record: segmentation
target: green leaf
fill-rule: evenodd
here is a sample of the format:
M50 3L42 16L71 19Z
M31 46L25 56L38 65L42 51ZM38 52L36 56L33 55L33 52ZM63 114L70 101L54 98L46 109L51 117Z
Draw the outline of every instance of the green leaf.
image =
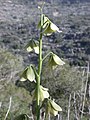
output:
M27 73L27 79L31 81L31 82L35 80L35 74L31 66L32 65L30 65L27 70L26 75Z
M22 114L14 118L14 120L28 120L28 116L27 118L26 114Z

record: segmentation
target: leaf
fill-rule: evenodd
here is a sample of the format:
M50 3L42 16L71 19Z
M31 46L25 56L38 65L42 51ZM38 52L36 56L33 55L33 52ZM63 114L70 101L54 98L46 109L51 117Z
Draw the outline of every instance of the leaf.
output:
M14 120L27 120L27 118L26 114L22 114L14 118Z
M31 81L31 82L35 80L35 75L33 70L31 66L29 66L26 73L27 75L27 79Z

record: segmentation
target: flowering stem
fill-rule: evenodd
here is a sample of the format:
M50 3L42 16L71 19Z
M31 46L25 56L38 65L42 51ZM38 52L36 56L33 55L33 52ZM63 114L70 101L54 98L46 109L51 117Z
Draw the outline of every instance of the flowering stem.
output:
M40 32L39 45L39 60L38 71L37 84L37 100L36 98L37 104L37 120L40 120L40 106L39 95L40 81L41 77L42 63L42 35L43 37L42 30L42 26ZM43 18L41 13L41 26L43 25L43 19L42 18Z

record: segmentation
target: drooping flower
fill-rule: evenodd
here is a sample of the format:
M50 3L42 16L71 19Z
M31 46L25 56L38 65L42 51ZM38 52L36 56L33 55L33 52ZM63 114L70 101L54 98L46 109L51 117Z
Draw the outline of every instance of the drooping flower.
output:
M60 59L56 54L52 53L49 58L49 63L50 67L54 68L53 69L58 65L64 65L66 63Z
M33 51L37 54L39 54L39 46L37 41L31 40L30 40L28 44L26 46L27 51L29 52Z
M41 19L38 25L39 28L43 27L42 28L42 33L43 33L48 36L55 32L63 32L61 31L60 31L58 27L52 22L50 21L48 17L47 18L44 14L42 15L43 19L42 17L43 23L42 27L41 24Z
M54 100L48 99L47 106L46 111L47 109L46 113L47 112L46 114L50 114L49 113L55 116L57 115L59 111L62 111L62 109L59 105L54 102Z
M46 98L48 98L49 97L48 88L46 88L40 85L39 88L39 100L42 101ZM33 99L36 99L37 94L37 90L36 88L33 92Z
M21 77L20 81L24 81L28 80L32 82L35 81L35 74L31 65L25 69L21 75Z

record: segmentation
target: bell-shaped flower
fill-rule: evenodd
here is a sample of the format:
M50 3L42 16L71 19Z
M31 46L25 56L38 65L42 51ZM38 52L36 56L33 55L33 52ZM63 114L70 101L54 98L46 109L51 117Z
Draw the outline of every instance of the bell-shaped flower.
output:
M39 54L39 46L37 41L31 40L30 41L26 46L27 51L29 52L33 51L37 54Z
M39 100L41 101L45 100L44 99L49 97L48 89L40 85L39 88ZM33 99L36 99L37 94L37 90L36 88L33 92Z
M35 81L35 74L31 65L25 69L22 74L21 77L20 81L26 81L27 79L32 82Z
M52 53L49 58L49 66L53 68L53 69L58 65L64 65L66 63L60 59L56 54Z
M59 111L62 111L62 109L59 105L54 102L54 100L48 99L47 108L46 110L48 111L46 111L49 115L49 113L55 116L57 115Z
M42 25L41 27L41 21L39 22L38 27L41 28L42 27L42 34L43 33L48 36L57 31L58 32L63 32L61 31L60 31L58 27L48 19L48 16L47 18L44 14L42 17L43 17L42 21L43 19L43 27Z
M29 68L26 68L22 73L20 77L21 77L20 80L21 81L26 81L27 79L27 69Z
M57 32L61 32L57 26L53 23L50 21L47 28L44 30L44 34L48 36L57 31Z

